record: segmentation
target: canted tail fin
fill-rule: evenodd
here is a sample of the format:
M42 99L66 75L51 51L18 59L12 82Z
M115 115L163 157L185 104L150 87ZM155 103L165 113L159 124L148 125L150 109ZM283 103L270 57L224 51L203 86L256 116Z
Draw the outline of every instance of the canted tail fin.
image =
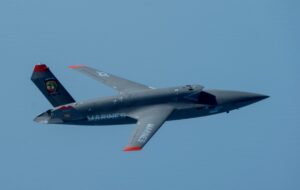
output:
M63 86L57 79L46 65L42 64L41 64L34 66L34 70L31 79L33 82L39 89L52 105L55 107L75 102L75 101L72 97Z

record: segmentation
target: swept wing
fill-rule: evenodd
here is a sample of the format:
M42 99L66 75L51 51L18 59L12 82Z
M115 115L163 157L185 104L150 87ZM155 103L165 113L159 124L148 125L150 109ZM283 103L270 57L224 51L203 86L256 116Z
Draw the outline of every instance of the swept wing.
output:
M121 93L129 93L138 91L147 90L151 89L151 87L128 80L111 74L103 71L97 70L93 68L86 66L82 65L79 65L75 66L69 66L69 67L89 76L90 77L106 85L115 89Z
M129 142L127 145L124 149L124 151L137 151L142 149L145 145L158 130L163 124L167 119L174 109L171 105L152 105L154 106L144 107L139 109L128 114L128 116L138 120L137 125Z

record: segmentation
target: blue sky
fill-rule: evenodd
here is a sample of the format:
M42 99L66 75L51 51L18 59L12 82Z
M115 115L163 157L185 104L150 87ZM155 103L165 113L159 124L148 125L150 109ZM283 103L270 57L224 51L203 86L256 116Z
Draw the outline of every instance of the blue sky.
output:
M0 4L0 55L2 89L0 95L1 101L0 152L0 189L50 190L139 189L159 189L253 190L280 189L291 190L300 189L300 158L299 75L300 47L299 0L260 0L242 1L234 0L192 1L142 0L78 1L2 0ZM115 94L112 90L66 67L70 65L84 64L156 87L163 87L197 83L209 88L229 89L256 92L271 95L269 99L231 113L166 123L149 143L142 152L126 154L121 150L127 142L134 125L95 127L71 127L56 125L47 126L34 123L31 119L51 106L30 81L30 76L34 65L39 62L47 63L76 100L80 100Z

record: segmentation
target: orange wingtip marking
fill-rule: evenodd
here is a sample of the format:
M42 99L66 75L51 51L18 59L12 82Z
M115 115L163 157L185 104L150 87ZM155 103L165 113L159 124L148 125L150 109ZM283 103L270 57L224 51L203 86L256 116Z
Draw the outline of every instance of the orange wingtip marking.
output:
M37 64L39 65L35 65L34 70L34 72L44 72L48 70L48 67L44 64Z
M125 146L124 151L138 151L142 150L142 148L138 146L131 146L133 147L128 146L130 147L126 147Z
M83 65L71 65L73 66L69 66L69 68L74 69L79 68L85 66Z

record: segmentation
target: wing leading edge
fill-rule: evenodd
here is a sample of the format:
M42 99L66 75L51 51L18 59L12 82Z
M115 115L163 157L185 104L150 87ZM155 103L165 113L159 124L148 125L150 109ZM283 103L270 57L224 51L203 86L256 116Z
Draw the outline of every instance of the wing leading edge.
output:
M77 65L75 66L69 66L69 68L71 68L89 76L90 77L120 92L121 93L127 93L139 91L143 90L147 90L151 89L151 87L128 80L99 70L83 65Z
M124 151L137 151L142 149L151 138L154 135L167 119L170 115L174 109L172 106L168 105L153 105L155 106L145 107L140 109L132 112L128 116L138 120L137 125L129 142L125 148L124 147Z

